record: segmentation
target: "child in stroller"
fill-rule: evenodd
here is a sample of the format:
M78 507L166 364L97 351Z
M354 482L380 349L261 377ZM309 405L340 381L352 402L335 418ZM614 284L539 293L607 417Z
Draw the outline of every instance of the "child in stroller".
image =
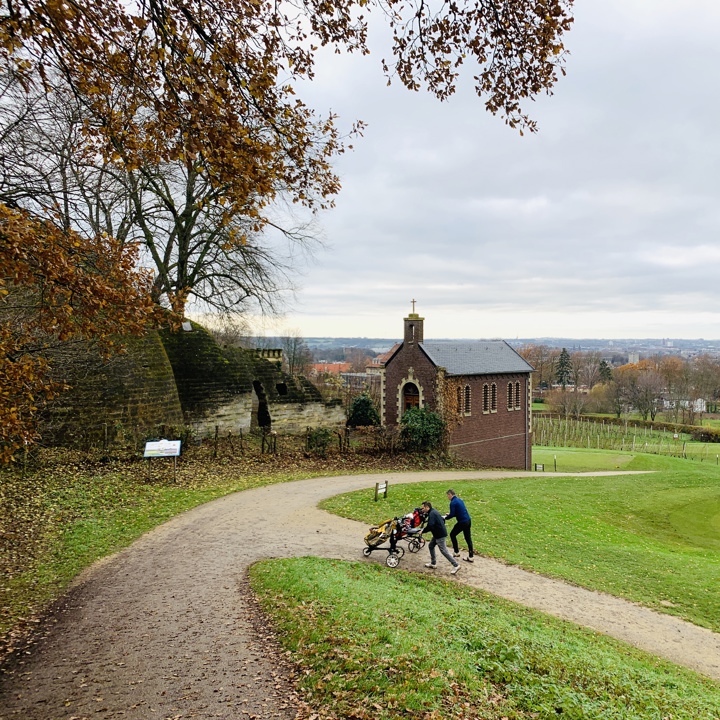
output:
M422 527L427 518L422 508L415 508L413 512L407 514L401 518L395 517L384 521L378 525L370 528L364 539L366 546L363 551L363 555L369 557L374 550L382 550L389 553L385 563L390 567L397 567L405 549L397 545L399 540L407 540L409 552L416 552L422 548L425 543L422 533ZM383 547L383 543L390 541L388 547Z

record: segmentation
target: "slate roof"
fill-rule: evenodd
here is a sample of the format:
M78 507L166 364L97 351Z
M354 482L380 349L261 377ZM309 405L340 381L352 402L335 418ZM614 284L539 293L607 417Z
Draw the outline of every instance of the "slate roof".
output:
M511 347L503 340L494 341L480 341L457 343L420 343L420 346L436 367L445 367L448 375L483 375L494 374L527 373L532 372L533 368Z

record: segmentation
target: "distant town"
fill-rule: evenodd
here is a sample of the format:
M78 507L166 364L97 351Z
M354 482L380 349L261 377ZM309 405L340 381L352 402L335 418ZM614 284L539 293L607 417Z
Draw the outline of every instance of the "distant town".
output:
M690 339L585 339L554 337L540 337L536 338L525 338L505 339L513 348L518 349L533 345L544 345L550 348L566 348L569 352L588 351L599 351L615 364L622 364L660 355L675 355L686 358L690 358L700 355L720 356L720 340ZM314 354L316 361L340 359L335 357L322 357L324 350L333 355L337 355L338 350L356 348L371 353L379 354L387 352L401 338L329 337L308 337L304 339L306 345ZM441 339L433 338L433 342L456 342L465 338Z

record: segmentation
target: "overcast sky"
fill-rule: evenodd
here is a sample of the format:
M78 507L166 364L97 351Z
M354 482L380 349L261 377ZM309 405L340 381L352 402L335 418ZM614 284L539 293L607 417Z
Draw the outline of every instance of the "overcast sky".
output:
M379 67L384 47L365 58L332 57L319 70L308 99L318 108L333 109L347 126L358 117L369 124L364 136L336 164L343 186L336 209L319 217L327 245L300 280L302 288L282 324L310 336L398 337L414 297L428 338L600 337L720 338L720 118L720 2L712 0L577 0L574 26L568 37L567 77L561 78L553 94L527 106L539 125L538 134L522 136L488 113L467 84L450 102L440 103L426 93L411 93L397 84L387 87Z

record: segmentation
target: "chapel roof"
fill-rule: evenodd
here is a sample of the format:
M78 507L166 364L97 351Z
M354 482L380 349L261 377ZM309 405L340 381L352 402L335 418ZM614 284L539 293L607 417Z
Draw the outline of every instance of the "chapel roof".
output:
M435 366L445 368L448 375L478 375L524 373L532 372L533 368L506 342L502 340L485 341L479 341L452 343L420 343L420 346Z

